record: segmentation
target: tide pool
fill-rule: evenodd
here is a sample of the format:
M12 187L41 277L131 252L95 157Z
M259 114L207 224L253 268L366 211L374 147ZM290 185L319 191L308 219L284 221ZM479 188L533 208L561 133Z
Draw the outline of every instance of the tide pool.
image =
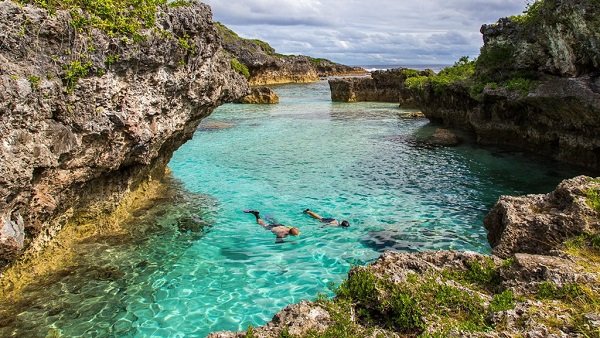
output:
M7 305L0 322L0 336L44 336L49 332L70 337L202 337L215 330L240 330L264 324L286 305L305 299L313 299L320 293L332 294L332 286L341 282L352 265L368 264L386 250L413 251L449 249L489 252L482 218L501 194L549 193L561 179L579 174L578 170L527 155L490 148L483 149L469 143L455 148L433 147L419 140L435 129L424 119L403 118L404 111L389 103L331 103L327 81L312 84L273 87L281 98L281 104L272 106L224 105L208 118L192 139L175 153L169 165L179 194L131 221L128 237L100 237L77 246L78 260L74 265L27 288L20 303ZM281 223L300 227L301 235L276 244L273 234L261 228L244 209L257 209ZM348 220L350 228L325 227L302 213L307 207L325 216Z

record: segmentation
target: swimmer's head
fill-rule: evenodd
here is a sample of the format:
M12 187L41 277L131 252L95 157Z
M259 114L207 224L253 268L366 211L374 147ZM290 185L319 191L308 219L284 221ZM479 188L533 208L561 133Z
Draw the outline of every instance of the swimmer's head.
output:
M350 224L347 220L343 220L340 225L340 226L345 227L349 227L350 225Z
M290 227L289 234L294 236L298 236L300 233L299 229L295 227L292 227L291 229Z

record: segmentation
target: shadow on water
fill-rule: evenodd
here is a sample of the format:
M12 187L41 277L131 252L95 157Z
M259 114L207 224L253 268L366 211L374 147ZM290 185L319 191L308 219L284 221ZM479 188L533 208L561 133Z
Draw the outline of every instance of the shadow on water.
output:
M0 310L0 337L44 337L48 334L58 336L110 336L128 337L135 336L138 328L144 324L139 320L146 311L156 310L153 305L155 298L154 290L168 282L162 279L188 247L201 238L211 227L217 206L216 201L207 196L190 193L184 190L179 183L167 178L168 192L151 207L134 211L131 219L122 224L118 232L102 234L77 242L72 249L76 257L72 264L42 277L23 289L19 298L8 304L4 304Z

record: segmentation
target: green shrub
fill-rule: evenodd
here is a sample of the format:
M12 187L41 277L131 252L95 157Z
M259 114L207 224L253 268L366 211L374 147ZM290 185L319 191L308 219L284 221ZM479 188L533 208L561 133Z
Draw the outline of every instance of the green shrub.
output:
M505 85L505 87L509 90L514 91L518 91L522 94L527 94L531 89L535 83L533 80L524 78L515 78L508 80Z
M68 10L71 14L71 23L77 30L84 30L93 27L97 28L111 35L116 36L123 35L131 37L138 41L141 37L140 32L141 28L149 28L155 24L156 15L158 7L167 3L167 0L97 0L93 1L89 0L18 0L24 4L33 4L46 9L52 13L58 10Z
M192 5L192 2L189 0L176 0L168 3L168 6L171 7L187 7Z
M538 287L537 297L540 299L549 299L562 300L572 302L581 297L585 297L585 294L581 287L577 284L571 283L567 283L560 287L555 284L551 282L541 282Z
M83 63L79 60L75 60L66 65L63 66L63 72L64 70L63 79L69 92L73 91L79 79L88 75L92 65L90 61Z
M39 86L41 79L40 77L33 75L32 75L27 78L30 83L32 91L33 90L37 90L39 87Z
M406 68L401 70L401 74L407 79L412 78L419 77L421 73L420 71L413 69L408 69Z
M425 87L429 82L429 77L423 76L418 76L416 77L411 77L406 79L405 82L405 87L412 90L423 90Z
M235 58L233 58L230 63L232 68L237 72L240 74L241 74L247 79L251 78L250 77L250 73L248 67Z
M587 202L588 206L594 210L600 213L600 190L596 189L590 189L586 192Z
M514 308L515 304L514 295L511 290L506 290L499 294L495 294L490 304L490 312L496 312L509 310Z
M179 47L188 53L193 55L197 53L197 48L193 41L191 40L187 34L183 35L185 36L179 37L177 39Z

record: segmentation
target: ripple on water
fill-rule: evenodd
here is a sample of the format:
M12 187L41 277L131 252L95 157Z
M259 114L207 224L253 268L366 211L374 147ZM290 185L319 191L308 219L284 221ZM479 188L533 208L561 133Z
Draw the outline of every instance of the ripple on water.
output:
M395 105L382 103L339 104L329 102L327 82L308 85L276 87L282 103L270 107L230 105L219 108L190 141L175 154L170 164L174 175L186 189L176 196L167 196L154 208L137 212L135 220L125 226L127 233L95 237L72 248L78 257L75 263L30 285L24 292L21 300L0 309L0 336L45 336L51 329L70 337L90 336L103 337L201 337L214 330L236 330L265 323L279 310L290 303L313 298L320 292L331 294L331 283L339 283L352 265L363 265L373 260L384 250L416 251L434 249L453 249L489 252L481 219L500 194L518 194L550 191L561 178L574 175L569 168L498 150L482 149L467 144L454 148L435 147L419 141L434 130L424 119L404 119ZM276 244L272 234L260 228L249 215L240 211L255 207L285 224L299 226L302 235ZM325 227L301 213L305 208L350 221L351 228Z

